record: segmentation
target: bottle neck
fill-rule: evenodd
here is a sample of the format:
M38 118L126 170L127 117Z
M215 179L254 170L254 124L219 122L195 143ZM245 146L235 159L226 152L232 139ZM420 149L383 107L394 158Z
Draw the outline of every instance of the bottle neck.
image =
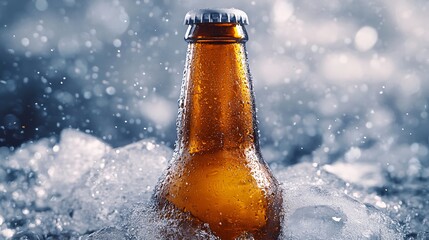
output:
M189 26L185 36L185 40L190 43L194 43L197 42L201 43L205 42L212 43L218 42L223 43L231 43L246 42L248 39L247 31L243 25L231 23L219 23L215 24L211 23L209 24L197 24Z
M219 29L215 30L217 24L211 24L209 29L201 25L191 26L186 39L189 43L186 67L182 87L178 125L178 150L192 153L211 152L239 148L247 149L252 148L257 150L258 144L254 103L251 82L244 42L248 39L243 26L232 24L219 24ZM225 32L234 34L221 34Z

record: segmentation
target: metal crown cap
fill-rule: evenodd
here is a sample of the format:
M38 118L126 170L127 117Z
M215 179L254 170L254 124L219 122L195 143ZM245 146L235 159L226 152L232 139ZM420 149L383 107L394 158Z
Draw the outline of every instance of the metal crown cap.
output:
M244 25L248 25L248 18L247 14L243 11L238 9L232 8L216 8L212 9L204 9L192 10L187 13L184 20L184 25L189 25L201 23L236 23Z

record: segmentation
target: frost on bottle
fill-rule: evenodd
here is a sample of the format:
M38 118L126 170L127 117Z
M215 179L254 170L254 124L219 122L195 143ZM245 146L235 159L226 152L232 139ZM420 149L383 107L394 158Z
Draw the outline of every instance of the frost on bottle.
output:
M280 231L282 203L280 187L262 158L260 152L251 77L249 71L246 54L245 43L248 39L244 25L248 22L246 13L236 9L205 9L188 12L185 18L185 24L189 25L185 38L188 43L187 57L181 94L178 121L178 137L175 153L168 169L158 184L154 197L156 207L168 217L175 218L172 209L188 215L193 224L206 224L215 235L222 239L252 238L257 239L277 239Z

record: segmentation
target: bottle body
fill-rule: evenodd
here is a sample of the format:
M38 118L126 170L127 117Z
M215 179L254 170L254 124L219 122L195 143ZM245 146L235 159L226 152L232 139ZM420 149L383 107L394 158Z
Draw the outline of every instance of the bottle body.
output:
M179 210L188 213L202 223L208 223L211 230L222 239L234 239L245 236L252 236L256 239L275 239L279 236L282 204L280 188L261 156L259 148L252 85L248 67L244 42L248 39L245 30L240 24L203 24L190 26L187 34L188 46L188 55L182 89L178 122L178 141L173 159L155 194L155 200L160 208L170 204Z

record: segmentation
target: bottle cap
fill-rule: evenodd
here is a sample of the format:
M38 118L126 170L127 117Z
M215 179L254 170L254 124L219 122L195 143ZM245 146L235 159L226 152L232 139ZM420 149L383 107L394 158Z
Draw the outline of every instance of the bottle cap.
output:
M247 14L243 11L238 9L232 8L217 8L213 9L204 9L192 10L187 13L185 17L184 24L189 25L201 23L235 23L243 25L248 25L248 19Z

